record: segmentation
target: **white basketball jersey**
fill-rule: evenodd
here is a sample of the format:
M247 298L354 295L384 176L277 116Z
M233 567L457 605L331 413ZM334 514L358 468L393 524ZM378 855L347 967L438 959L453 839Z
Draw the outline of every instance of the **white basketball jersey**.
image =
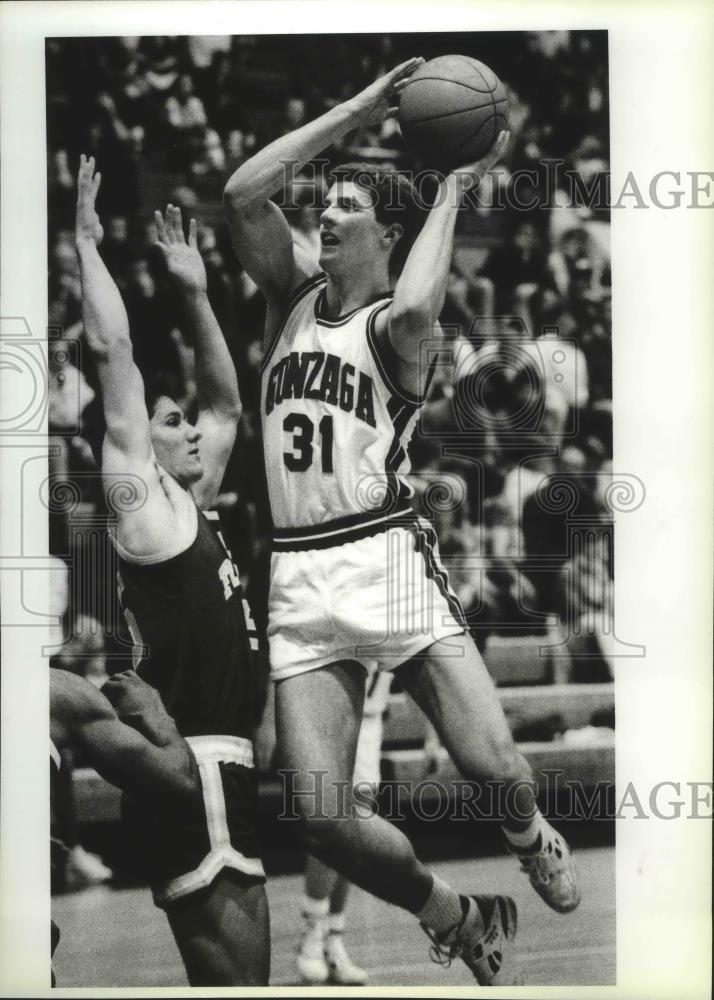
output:
M319 275L302 284L293 295L281 327L263 365L261 401L265 460L273 524L279 535L287 535L283 529L302 529L344 519L350 527L404 509L411 492L404 479L410 467L407 451L422 401L397 386L389 359L381 356L374 336L375 318L391 301L391 294L334 320L324 318L326 275Z

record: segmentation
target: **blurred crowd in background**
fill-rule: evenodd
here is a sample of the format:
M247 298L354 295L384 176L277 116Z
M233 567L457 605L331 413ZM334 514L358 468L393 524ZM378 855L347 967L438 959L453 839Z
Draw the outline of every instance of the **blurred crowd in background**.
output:
M447 335L432 391L411 451L415 504L435 521L445 562L481 649L494 634L543 634L559 623L572 634L583 621L594 644L611 619L612 528L607 499L612 455L611 293L608 213L566 182L570 170L589 185L609 170L607 33L563 31L435 35L209 36L47 40L50 414L55 482L72 485L50 503L51 551L70 565L67 632L74 636L58 655L63 665L90 666L97 679L130 663L130 646L119 625L109 553L96 538L102 502L96 459L103 428L96 375L82 350L81 291L73 238L75 178L80 152L95 156L103 178L98 207L105 231L101 253L126 302L137 362L147 382L159 376L190 413L195 393L192 353L156 241L152 213L170 201L199 221L199 244L208 272L209 295L237 368L244 410L221 498L221 513L259 626L265 626L270 527L260 439L259 376L264 300L237 262L223 217L221 194L226 179L253 151L347 98L410 55L467 54L483 60L497 72L509 90L512 139L504 161L482 185L477 206L461 213L442 323ZM325 153L330 166L359 159L418 172L422 166L404 148L394 119L351 136ZM322 185L308 168L283 193L295 239L317 248ZM600 680L609 677L607 659L587 655L574 680ZM555 182L544 180L543 163L563 160Z

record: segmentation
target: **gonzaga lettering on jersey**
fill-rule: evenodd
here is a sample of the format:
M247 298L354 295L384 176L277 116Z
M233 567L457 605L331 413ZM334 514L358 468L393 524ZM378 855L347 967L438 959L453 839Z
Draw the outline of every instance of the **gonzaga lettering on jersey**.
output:
M407 450L423 400L401 389L392 373L395 365L378 347L374 334L376 316L391 304L391 293L385 292L379 299L331 321L325 317L325 275L318 275L301 285L293 295L281 327L263 365L261 403L266 470L274 528L274 547L279 550L282 544L295 548L303 541L313 547L359 537L360 532L372 530L376 522L387 522L408 510L411 491L404 479L410 468Z

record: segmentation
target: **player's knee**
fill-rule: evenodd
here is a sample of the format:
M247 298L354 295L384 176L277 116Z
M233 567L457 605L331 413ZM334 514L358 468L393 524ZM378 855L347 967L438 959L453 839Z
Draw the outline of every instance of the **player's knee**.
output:
M303 826L303 837L307 851L315 855L318 859L329 863L329 858L339 841L339 822L334 819L312 817L304 817Z

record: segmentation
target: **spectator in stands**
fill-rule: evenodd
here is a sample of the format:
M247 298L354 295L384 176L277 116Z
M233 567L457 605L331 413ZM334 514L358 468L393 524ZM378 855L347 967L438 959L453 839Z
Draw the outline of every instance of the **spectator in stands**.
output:
M512 238L492 251L482 273L491 280L496 291L496 306L499 311L508 310L520 286L527 286L530 293L551 283L546 263L546 253L535 225L528 217L518 225Z
M578 268L589 263L588 251L589 247L589 240L587 231L583 228L572 228L564 232L561 236L557 247L548 255L548 267L553 283L563 300L567 300L571 290L571 284Z
M140 49L145 61L145 77L150 87L159 93L165 93L175 84L179 72L178 51L177 39L166 36L145 36L141 38Z
M178 78L176 84L166 102L166 111L169 124L177 133L182 133L194 128L204 126L208 123L203 103L194 91L193 77L187 73L182 73Z
M123 290L126 288L134 257L134 252L129 243L129 226L126 216L120 215L112 215L107 218L104 228L103 256L111 270L119 287Z
M168 150L169 164L172 169L191 173L193 162L203 158L207 120L205 109L201 100L195 93L193 79L189 73L181 73L165 102L165 113L170 137Z
M597 482L582 449L569 445L562 450L557 471L543 478L534 492L524 501L522 519L522 528L525 556L522 568L536 590L536 611L555 613L561 616L565 615L561 577L563 566L577 554L588 532L598 531L603 522L605 513L596 493Z
M49 157L50 167L48 174L48 210L55 225L63 228L71 226L71 221L75 198L74 191L74 180L69 166L67 149L58 149Z
M188 174L192 185L202 198L216 198L221 190L222 180L225 175L225 167L226 163L224 150L218 133L212 128L198 128L192 129L188 145Z

